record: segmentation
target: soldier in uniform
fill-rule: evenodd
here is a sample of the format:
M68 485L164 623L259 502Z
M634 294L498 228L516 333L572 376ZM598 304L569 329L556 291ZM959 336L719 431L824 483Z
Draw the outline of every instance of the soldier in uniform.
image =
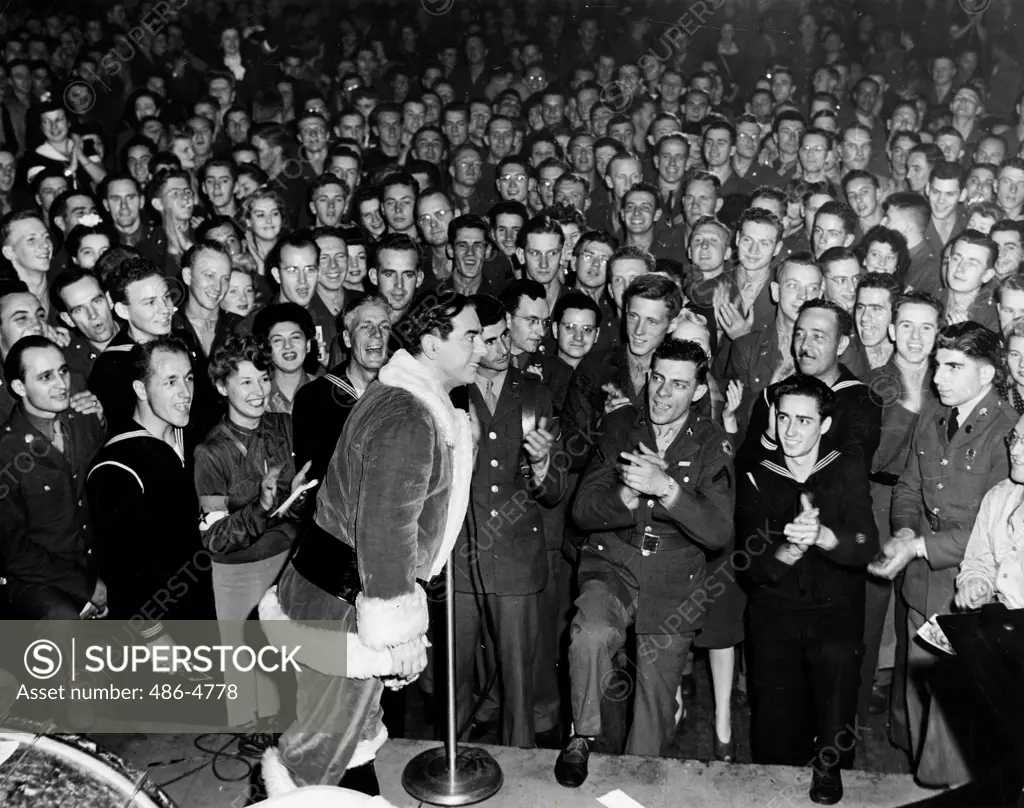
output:
M612 660L625 643L627 629L634 627L637 637L634 716L626 747L627 754L655 756L666 754L676 728L676 692L695 630L700 628L705 613L693 596L701 590L705 575L705 550L726 546L733 532L733 447L723 428L693 411L691 405L707 394L708 357L697 344L669 338L656 349L651 363L646 402L640 410L625 406L607 416L599 442L588 464L572 512L579 527L592 533L581 552L578 572L580 589L571 630L570 671L574 733L555 764L555 777L563 786L576 787L586 780L590 750L601 731L601 688L613 671Z
M552 394L537 378L528 376L511 364L510 323L504 307L494 296L478 295L471 297L480 319L485 350L476 384L468 387L470 401L481 422L481 439L471 493L472 517L461 532L455 554L456 655L458 727L465 725L473 702L473 661L489 621L484 618L488 610L493 620L493 644L501 674L504 710L501 743L532 749L535 733L549 733L557 727L559 704L555 659L534 659L544 649L538 641L542 622L549 622L552 615L542 612L542 594L549 576L541 505L556 506L564 493L567 478L550 462L557 444L550 430L553 419Z
M107 592L92 555L93 527L85 497L85 473L106 437L98 402L90 393L79 394L78 407L72 407L73 396L68 365L58 345L40 335L28 335L16 342L4 358L5 374L18 403L0 433L0 462L5 480L0 485L0 572L6 579L6 595L18 618L72 620L105 612Z
M1009 461L1004 441L1018 420L1015 410L1002 399L995 383L1000 365L1000 336L977 323L970 321L945 327L937 338L934 383L939 399L925 404L914 431L907 465L894 489L891 513L892 536L882 547L884 555L869 571L889 580L906 569L900 593L908 609L908 632L911 639L932 615L951 613L957 573L984 494L1009 475ZM956 659L931 653L921 643L907 643L907 712L915 775L921 783L936 787L960 784L972 777L966 744L975 714L965 696L973 690Z
M822 274L809 251L791 255L782 261L771 284L771 295L776 304L775 320L767 327L739 337L727 353L728 362L724 372L716 374L721 378L739 380L743 385L743 400L738 410L741 436L745 431L749 412L753 403L769 385L789 376L795 371L792 342L794 328L802 304L821 295Z

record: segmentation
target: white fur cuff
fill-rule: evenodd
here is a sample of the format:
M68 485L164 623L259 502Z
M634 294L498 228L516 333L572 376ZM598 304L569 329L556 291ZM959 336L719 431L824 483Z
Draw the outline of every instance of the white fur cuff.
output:
M356 634L316 627L291 620L281 607L276 586L269 589L259 604L259 614L261 625L270 643L275 646L301 647L294 657L298 662L322 674L358 679L390 676L393 672L394 662L388 649L368 649Z
M384 649L409 642L425 634L429 623L426 593L421 586L416 585L412 592L388 599L366 597L364 593L357 595L356 604L357 629L359 638L370 650Z

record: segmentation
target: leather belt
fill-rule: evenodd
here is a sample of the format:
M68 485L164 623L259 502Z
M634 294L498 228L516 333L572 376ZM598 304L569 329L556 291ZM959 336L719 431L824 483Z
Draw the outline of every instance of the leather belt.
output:
M293 568L306 579L327 593L353 605L361 589L361 583L358 572L357 557L354 548L326 532L315 523L310 522L290 562Z
M648 533L631 533L628 539L629 544L639 549L646 555L654 554L659 552L667 552L689 549L694 546L686 539L676 534L669 534L664 536Z
M290 561L291 566L307 580L328 594L353 605L362 588L358 570L357 556L354 548L328 533L314 522L310 522ZM425 582L417 578L417 584L425 587Z
M894 487L899 482L899 475L886 472L873 472L868 476L871 482L890 487Z

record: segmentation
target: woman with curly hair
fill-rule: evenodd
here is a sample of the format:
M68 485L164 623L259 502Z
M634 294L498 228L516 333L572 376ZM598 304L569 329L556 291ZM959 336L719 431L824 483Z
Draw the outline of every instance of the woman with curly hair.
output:
M867 231L854 250L864 270L869 273L880 272L894 275L902 284L910 264L910 258L906 240L901 233L881 225L876 225Z
M284 200L274 189L260 188L253 193L244 201L242 218L245 229L245 244L248 252L255 262L257 273L262 277L267 277L269 268L265 266L267 257L282 234L286 232Z
M307 467L295 474L290 416L268 412L271 390L269 353L256 337L231 334L213 348L208 369L210 381L227 403L227 413L195 450L194 478L201 511L200 531L204 546L212 555L212 574L217 617L225 644L243 645L242 625L282 570L298 534L300 524L293 509L280 515L277 510L290 493L304 484ZM255 673L228 672L225 683L238 685L240 697L227 704L230 726L237 726L275 715L279 706L278 692L270 679Z

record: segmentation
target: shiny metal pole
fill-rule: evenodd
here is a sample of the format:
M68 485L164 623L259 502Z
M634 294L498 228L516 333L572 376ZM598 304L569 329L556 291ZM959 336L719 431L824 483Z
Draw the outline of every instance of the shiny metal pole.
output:
M445 611L446 647L445 660L447 675L446 687L447 719L445 723L446 735L443 746L419 754L407 764L402 777L403 786L413 798L432 805L447 806L463 806L480 802L494 795L503 785L503 774L498 764L486 750L468 747L458 748L457 736L455 653L455 625L453 559L450 555L445 571L446 597Z

